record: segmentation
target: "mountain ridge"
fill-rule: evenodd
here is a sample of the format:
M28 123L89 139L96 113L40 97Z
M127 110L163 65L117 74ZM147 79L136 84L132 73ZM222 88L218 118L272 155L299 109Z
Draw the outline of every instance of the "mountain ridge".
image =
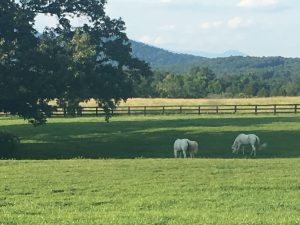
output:
M148 45L143 43L131 40L132 52L133 56L145 61L150 65L152 69L164 72L169 72L180 73L189 71L192 67L207 67L214 71L219 76L227 74L235 75L249 73L258 73L271 71L275 71L280 73L284 73L288 72L292 74L300 73L300 58L296 58L272 57L274 56L266 57L242 56L234 56L214 58L209 58L183 53L178 53Z
M197 56L199 56L207 58L221 58L233 56L248 56L248 55L244 53L237 50L228 50L222 53L205 52L203 51L184 51L184 53L191 54Z

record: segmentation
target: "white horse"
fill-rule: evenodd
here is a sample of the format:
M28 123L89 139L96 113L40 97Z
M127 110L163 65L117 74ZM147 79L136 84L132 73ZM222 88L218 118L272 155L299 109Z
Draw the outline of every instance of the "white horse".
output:
M174 143L174 157L177 158L178 156L181 157L181 152L182 152L185 159L187 156L187 151L192 159L198 151L198 144L196 141L192 141L188 139L177 139ZM179 152L179 156L178 154Z
M255 144L257 145L258 149L259 150L265 147L266 147L267 144L265 143L261 145L260 146L260 141L259 137L254 134L239 134L236 138L232 146L232 152L238 154L239 149L242 145L243 149L243 155L244 153L244 146L250 144L252 148L250 155L256 156L256 149Z

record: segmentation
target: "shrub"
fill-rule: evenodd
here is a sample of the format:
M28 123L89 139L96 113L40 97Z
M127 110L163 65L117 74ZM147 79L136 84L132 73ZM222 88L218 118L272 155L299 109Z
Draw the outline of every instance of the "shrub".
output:
M15 150L20 142L19 138L15 135L7 132L0 131L0 155L1 159L3 156L4 158L11 157L13 154L13 150Z

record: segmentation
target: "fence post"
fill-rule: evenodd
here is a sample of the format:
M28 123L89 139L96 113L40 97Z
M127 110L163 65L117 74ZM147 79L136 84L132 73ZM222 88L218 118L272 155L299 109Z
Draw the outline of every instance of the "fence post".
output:
M220 113L219 112L219 108L217 104L216 109L216 114Z
M98 107L96 107L96 118L98 115Z
M163 106L162 109L162 113L165 114L165 106Z
M144 106L144 116L146 116L146 106Z
M236 115L237 111L237 105L235 105L234 108L234 112Z
M297 114L297 106L299 105L295 104L294 109L294 113Z
M182 106L180 106L180 114L182 114Z
M198 115L202 114L201 113L201 108L202 107L198 106Z
M274 105L274 115L276 115L277 111L277 107L275 103Z
M64 106L63 110L63 114L65 118L66 116L66 110Z
M258 107L259 106L255 105L255 112L256 116L258 112Z
M131 110L129 105L128 107L128 115L132 114L131 113Z

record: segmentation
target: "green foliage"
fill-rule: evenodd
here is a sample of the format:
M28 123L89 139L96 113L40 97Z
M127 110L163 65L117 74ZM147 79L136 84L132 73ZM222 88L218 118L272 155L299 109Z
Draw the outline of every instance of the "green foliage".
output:
M163 80L163 81L158 84L157 88L159 92L161 97L167 97L174 98L183 96L185 94L184 91L183 86L184 82L182 76L177 76L172 74L168 74Z
M152 93L151 97L189 98L203 98L212 96L217 97L253 97L257 96L261 97L278 96L297 96L300 92L300 77L296 75L294 76L289 73L277 74L274 72L267 72L259 74L254 73L237 75L226 75L219 77L213 71L208 68L195 67L189 71L181 74L156 72L155 71L153 79L149 80L147 84L149 88L144 92L139 86L135 87L140 89L139 95L148 97L146 93Z
M158 224L180 225L184 224L195 225L203 224L216 225L294 225L299 224L300 201L299 197L300 169L300 158L291 158L289 159L200 159L144 159L122 160L87 160L7 161L0 161L0 200L1 212L0 223L7 224L38 225L42 224L107 225L128 225L137 224L141 225Z
M146 63L132 57L130 43L125 33L125 23L120 19L110 19L104 12L105 0L78 1L78 2L64 0L42 1L35 0L31 1L24 0L18 1L6 0L0 2L0 97L0 111L9 112L14 115L19 115L37 125L44 123L56 108L48 105L49 100L57 99L60 106L64 106L70 115L78 106L79 102L94 98L106 113L106 121L110 117L110 113L121 100L125 100L134 95L132 84L142 76L151 75L151 71ZM41 35L33 28L35 18L39 13L55 15L58 19L58 27L45 29ZM69 18L83 16L90 22L78 27L72 27Z
M15 135L7 132L1 131L0 132L0 157L3 158L12 157L13 155L13 150L15 150L19 144L20 142L19 138Z

